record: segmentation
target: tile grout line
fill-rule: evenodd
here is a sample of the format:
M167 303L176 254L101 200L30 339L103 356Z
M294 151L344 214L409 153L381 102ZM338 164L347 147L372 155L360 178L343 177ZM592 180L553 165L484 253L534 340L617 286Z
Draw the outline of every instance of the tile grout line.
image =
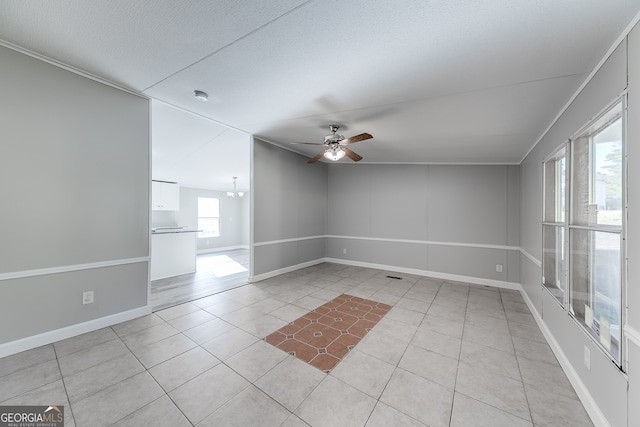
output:
M193 427L194 425L178 405L173 400L167 391L160 385L156 379L150 372L150 368L147 368L133 351L123 342L128 351L132 354L145 370L146 373L150 376L157 386L161 389L164 394L156 399L137 409L133 412L124 416L120 419L115 422L118 422L133 414L139 410L150 405L165 396L169 399L176 408ZM154 315L161 319L164 322L169 325L169 324L165 319L158 315L154 313L150 315ZM166 360L170 360L182 354L187 353L185 352ZM184 335L180 331L178 333ZM121 339L119 335L117 336Z
M403 369L398 367L403 357L416 334L419 328L419 325L414 332L402 354L398 360L391 375L389 377L381 391L380 394L376 400L376 403L373 408L366 420L365 425L367 424L373 413L378 404L378 403L382 403L386 405L385 403L380 401L380 399L383 395L397 369ZM424 314L420 324L421 325L425 318L427 313L434 301L435 296L428 305L427 310ZM410 418L416 420L413 417L397 409L396 409L404 415ZM438 287L438 293L442 285L442 281L439 288ZM415 282L414 284L410 289L415 286ZM421 421L415 420L419 422ZM437 291L436 294L437 296ZM375 356L370 356L373 357Z
M504 302L502 298L502 293L500 293L500 298L501 304L505 313L505 318L507 322L507 326L509 333L509 338L513 347L514 351L514 356L517 365L523 392L527 404L527 408L529 415L529 420L533 426L534 424L533 417L531 411L531 407L529 402L529 398L526 391L524 378L523 378L520 366L520 362L517 353L514 342L513 341L513 337L511 331L509 319L506 316L506 310L504 307Z
M534 425L532 419L528 420L518 415L495 406L489 403L487 403L476 398L463 393L455 391L458 393L466 397L482 404L490 407L496 409L496 410L516 417L522 420L527 421L531 421L532 425ZM481 344L477 344L497 351L502 351L502 350L491 347ZM527 396L525 391L525 399L527 402L527 408L530 414L530 409ZM515 353L515 347L513 355L516 360L516 364L519 362ZM509 331L509 337L512 342L511 334ZM508 378L515 380L515 379L508 376L503 377ZM524 381L520 380L523 385L523 391L524 389ZM502 304L502 295L500 298ZM508 320L507 322L507 328L508 326ZM472 340L472 343L476 344ZM519 369L519 363L518 365L518 371ZM466 312L465 315L466 318ZM506 316L505 319L506 321ZM512 345L513 347L513 342ZM498 375L500 374L495 374Z
M62 383L69 407L69 411L71 414L71 416L74 421L74 425L78 426L77 425L77 423L73 414L73 410L72 407L71 402L67 388L64 375L63 374L60 365L60 361L58 355L58 353L55 347L54 343L51 344L56 360L56 361L60 375L60 379Z
M467 312L469 305L469 299L470 293L468 289L463 319L462 326L460 341L460 348L458 353L456 369L456 377L454 382L453 393L449 415L449 425L450 427L453 417L453 411L455 403L455 398L457 386L458 378L460 374L460 366L462 353L462 349L464 338L464 334L466 326Z

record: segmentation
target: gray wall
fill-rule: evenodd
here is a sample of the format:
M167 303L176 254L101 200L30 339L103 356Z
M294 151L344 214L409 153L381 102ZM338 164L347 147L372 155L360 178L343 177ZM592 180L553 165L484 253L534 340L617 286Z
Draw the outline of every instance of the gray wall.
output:
M640 368L640 212L640 25L636 25L628 37L628 76L628 89L629 93L627 130L628 194L627 250L628 264L628 315L627 324L631 329L627 331L634 334L635 340L628 340L629 408L628 426L640 425Z
M9 49L0 47L0 169L0 326L0 344L60 328L146 306L147 302L149 240L149 106L147 100L96 82ZM81 301L82 291L95 291L95 304L82 306ZM80 268L95 263L101 267L86 270Z
M254 241L253 276L282 271L302 264L327 258L349 263L361 263L407 269L450 276L464 276L481 281L518 283L519 277L519 166L444 166L436 165L306 164L307 158L256 139L253 151ZM496 272L497 263L503 266L503 272Z
M629 319L637 322L631 325L638 329L638 314L640 310L640 293L635 286L640 277L637 265L640 260L639 241L640 216L634 213L638 209L640 155L637 147L640 142L640 134L637 123L640 116L640 105L634 99L640 98L640 84L638 80L640 55L637 27L632 36L636 43L629 43L628 56L626 40L617 48L593 78L565 111L521 164L521 217L520 246L533 258L521 256L521 282L525 292L550 335L551 340L560 351L565 368L582 383L609 424L613 426L640 425L640 419L630 411L627 419L627 401L631 396L627 394L627 380L579 326L541 286L541 232L542 210L542 163L545 158L620 95L627 86L627 77L629 77L628 146L629 196L628 228L629 236ZM629 382L637 391L640 379L636 371L640 370L640 360L630 358L629 373ZM591 369L587 370L583 363L585 345L591 352ZM630 71L627 75L627 59L630 65ZM637 357L637 349L629 353Z
M226 192L180 186L180 211L152 211L152 226L186 226L190 228L197 228L197 197L219 198L220 202L220 218L221 236L213 238L197 238L197 250L203 252L211 251L223 248L249 247L249 204L250 194L246 192L243 198L231 199L227 197Z
M254 138L253 147L253 171L252 182L253 204L253 276L289 269L299 265L320 260L325 256L325 236L327 232L327 166L321 163L307 164L307 158Z
M329 224L327 250L327 257L349 261L355 261L481 279L514 282L519 282L519 262L517 249L511 250L505 247L517 247L519 243L519 166L386 165L360 164L329 164L328 215ZM496 272L496 264L503 265L503 272Z

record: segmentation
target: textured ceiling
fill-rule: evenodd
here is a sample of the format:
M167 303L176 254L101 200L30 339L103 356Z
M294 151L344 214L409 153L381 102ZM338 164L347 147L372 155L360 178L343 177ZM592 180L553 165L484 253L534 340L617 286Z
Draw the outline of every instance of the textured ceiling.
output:
M219 145L232 150L237 142L247 140L246 132L313 157L318 147L289 144L295 141L321 142L331 122L341 124L345 137L368 131L375 138L352 147L368 162L399 163L519 163L577 89L640 10L638 0L459 0L437 1L341 0L268 2L253 0L217 1L142 0L109 2L10 0L0 2L0 40L90 73L160 101L155 112L163 116L161 125L154 124L154 173L171 174L171 170L205 170L203 165L187 166L194 162L214 161L203 157ZM193 98L193 89L205 90L211 96L207 104ZM181 162L170 162L158 156L168 152Z

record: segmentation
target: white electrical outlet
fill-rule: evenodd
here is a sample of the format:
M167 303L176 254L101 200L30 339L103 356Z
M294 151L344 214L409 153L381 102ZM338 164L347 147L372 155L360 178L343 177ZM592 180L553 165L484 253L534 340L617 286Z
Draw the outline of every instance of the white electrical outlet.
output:
M496 272L501 272L499 273L503 272L503 265L499 264L497 264L496 267Z
M94 302L94 292L92 291L87 291L82 293L82 301L83 305L88 304L90 304Z
M345 248L343 248L343 254L347 254L347 249Z
M584 364L588 371L589 369L590 371L590 351L589 349L585 344L584 349Z

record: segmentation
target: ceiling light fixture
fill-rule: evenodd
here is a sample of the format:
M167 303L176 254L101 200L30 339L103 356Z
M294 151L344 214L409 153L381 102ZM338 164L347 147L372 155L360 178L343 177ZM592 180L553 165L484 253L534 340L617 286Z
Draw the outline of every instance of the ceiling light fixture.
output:
M333 161L337 161L341 159L345 156L345 152L343 151L341 147L338 146L327 149L325 152L323 156L327 159Z
M200 100L204 102L207 102L208 100L208 95L206 92L199 90L195 90L194 93L195 97Z
M236 197L240 198L244 196L244 192L238 192L236 187L236 183L237 177L233 177L234 192L227 192L227 196L230 198L236 198Z

